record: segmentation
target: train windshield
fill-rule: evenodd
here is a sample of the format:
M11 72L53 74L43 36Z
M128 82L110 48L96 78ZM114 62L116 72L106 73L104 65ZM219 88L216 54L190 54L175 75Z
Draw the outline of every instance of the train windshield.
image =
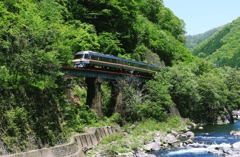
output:
M75 55L74 59L81 59L79 58L83 59L85 55L86 54L79 54Z

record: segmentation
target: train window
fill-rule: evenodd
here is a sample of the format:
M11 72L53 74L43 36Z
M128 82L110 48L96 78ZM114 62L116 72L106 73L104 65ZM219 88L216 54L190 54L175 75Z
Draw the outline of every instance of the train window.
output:
M87 54L86 53L84 58L89 58L89 55Z
M74 58L74 59L83 58L84 58L84 54L77 54L79 55L75 55Z

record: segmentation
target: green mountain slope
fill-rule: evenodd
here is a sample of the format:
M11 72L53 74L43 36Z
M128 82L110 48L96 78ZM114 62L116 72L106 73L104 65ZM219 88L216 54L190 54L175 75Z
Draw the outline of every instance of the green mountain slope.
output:
M195 35L187 35L186 38L186 45L189 50L192 50L195 46L199 44L205 40L209 38L215 33L220 30L223 26L219 26L221 27L214 28L204 33Z
M221 29L212 36L195 47L192 51L193 55L203 58L205 58L210 61L211 61L219 66L226 66L237 67L239 66L240 52L240 17L237 19L221 28Z

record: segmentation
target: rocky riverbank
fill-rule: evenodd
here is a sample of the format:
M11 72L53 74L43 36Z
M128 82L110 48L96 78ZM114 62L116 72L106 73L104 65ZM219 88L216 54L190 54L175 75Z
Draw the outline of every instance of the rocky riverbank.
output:
M126 149L128 146L130 151L126 153L122 153L121 150L117 150L117 147L114 151L114 156L117 157L154 157L156 156L152 154L148 154L148 152L167 149L170 149L174 147L180 147L184 146L185 147L193 143L194 133L188 130L192 127L190 126L185 127L182 131L178 131L172 130L168 132L155 131L153 132L147 132L145 136L140 136L133 141L126 139L133 139L132 135L127 132L123 132L123 136L120 144ZM111 142L111 143L107 144L99 149L95 150L95 153L90 155L86 155L89 157L103 157L108 156L108 154L107 149L108 149L114 145L115 145L119 144L116 140ZM134 143L138 143L138 146L134 146ZM132 128L136 127L133 124ZM144 133L144 128L143 131Z
M223 156L228 157L239 157L240 155L240 142L236 142L232 144L226 143L224 143L216 147L214 147L211 149L209 149L209 153L210 153ZM232 135L236 137L236 138L240 138L240 131L238 130L239 131L232 130L230 133L230 135Z
M173 132L166 135L167 136L162 136L157 132L155 135L156 137L154 141L144 146L145 147L145 151L154 151L158 150L171 149L172 147L193 148L208 148L208 153L210 153L216 155L227 157L239 157L240 155L240 142L236 142L232 144L228 143L214 144L216 143L210 142L193 142L194 134L193 132L189 131L185 133L181 133L175 132L173 130ZM229 134L236 137L236 138L240 138L240 133L239 129L238 131L232 130ZM150 154L141 155L137 154L134 156L139 157L146 157ZM159 137L164 140L161 142L159 141Z
M201 141L195 142L192 140L196 137L193 132L189 130L192 127L188 126L184 130L178 131L172 130L167 132L157 131L150 132L146 133L146 136L139 136L134 142L140 144L136 147L132 146L134 145L133 141L127 140L127 137L133 138L132 135L127 132L123 132L122 141L122 147L129 147L129 151L124 153L118 150L119 149L114 149L114 157L155 157L157 156L149 153L149 152L161 150L170 150L177 147L182 148L189 148L187 149L195 148L206 149L209 153L221 156L232 157L240 157L240 142L234 142L233 144L225 143L217 144L213 142L207 142ZM108 156L105 150L106 149L116 144L120 144L114 141L99 149L96 151L95 155L90 155L96 157L100 157ZM234 138L240 138L240 130L234 130L230 132L229 131L229 135L234 136ZM151 137L151 140L146 140L146 137ZM198 129L202 129L200 126ZM207 135L211 133L205 133Z
M157 157L152 154L147 154L150 152L160 150L170 150L177 147L186 148L207 148L208 153L230 157L240 156L240 141L233 144L224 143L220 144L216 144L212 142L193 142L195 135L190 129L197 128L196 124L187 122L183 120L180 122L173 122L179 126L185 127L180 129L178 128L171 129L167 126L168 127L162 126L157 128L161 129L164 128L166 129L163 131L149 131L151 126L147 126L149 122L146 123L142 126L133 125L128 128L124 131L123 131L121 139L117 141L113 141L106 144L94 150L94 154L86 155L89 157L105 157L109 156L109 149L112 157ZM235 122L240 121L240 111L233 111L231 115ZM229 124L229 120L226 119L230 116L224 116L219 118L218 124ZM230 134L236 136L240 136L240 131L231 131ZM134 130L139 127L140 127L141 134L133 134ZM120 149L114 145L119 145L121 149ZM198 129L203 129L203 127L198 127ZM155 124L153 125L157 126L160 124Z

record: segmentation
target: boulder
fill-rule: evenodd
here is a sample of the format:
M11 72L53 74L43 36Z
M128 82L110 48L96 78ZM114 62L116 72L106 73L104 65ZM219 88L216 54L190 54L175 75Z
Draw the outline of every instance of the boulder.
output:
M175 136L179 134L179 133L174 130L173 131L172 129L171 134Z
M236 131L232 130L230 133L230 135L239 136L240 136L240 131Z
M160 149L160 148L159 144L155 142L152 142L146 145L144 145L144 149L147 151L156 151Z
M136 157L156 157L156 155L152 154L148 154L144 152L138 152L137 154L136 152Z
M237 142L232 145L232 146L235 152L236 150L239 151L240 151L240 142Z
M193 139L195 135L194 134L192 131L188 131L185 133L187 137Z
M214 154L219 155L223 155L224 154L223 151L224 150L212 148L211 149L210 148L208 152Z
M174 135L171 134L167 134L165 138L164 139L165 142L170 144L180 141L178 140L177 139Z
M155 137L154 139L154 143L155 142L160 145L162 144L161 139L160 137Z
M233 117L235 122L240 120L240 111L239 110L236 110L232 111L232 117Z

